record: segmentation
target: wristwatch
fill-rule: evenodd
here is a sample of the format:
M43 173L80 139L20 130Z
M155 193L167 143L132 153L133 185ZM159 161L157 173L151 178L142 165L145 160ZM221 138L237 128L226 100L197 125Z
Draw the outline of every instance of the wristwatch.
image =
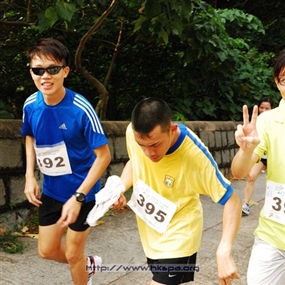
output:
M75 192L74 195L75 196L77 201L81 203L84 203L85 201L85 194L79 192Z

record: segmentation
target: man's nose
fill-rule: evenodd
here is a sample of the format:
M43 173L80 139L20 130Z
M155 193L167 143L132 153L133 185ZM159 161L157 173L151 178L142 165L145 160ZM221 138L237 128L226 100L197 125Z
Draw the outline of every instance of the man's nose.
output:
M145 150L145 154L149 157L155 154L155 152L153 148L154 147L146 147Z

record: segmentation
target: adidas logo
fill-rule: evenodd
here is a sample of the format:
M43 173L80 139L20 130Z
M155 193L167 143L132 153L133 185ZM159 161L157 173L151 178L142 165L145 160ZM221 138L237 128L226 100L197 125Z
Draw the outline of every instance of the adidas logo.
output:
M67 128L65 124L65 123L61 124L59 127L59 129L62 129L67 130Z

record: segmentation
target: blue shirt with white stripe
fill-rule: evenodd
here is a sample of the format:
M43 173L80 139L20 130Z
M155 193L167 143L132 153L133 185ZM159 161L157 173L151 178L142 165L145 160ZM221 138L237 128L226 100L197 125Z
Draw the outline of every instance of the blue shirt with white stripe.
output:
M85 97L66 88L66 92L65 96L61 102L54 106L47 105L44 101L43 94L39 91L33 94L26 99L23 110L23 119L21 135L26 136L34 136L36 147L45 147L57 145L63 142L65 143L71 167L72 173L58 176L54 176L44 175L43 186L43 192L48 196L65 203L74 193L78 188L85 178L96 157L93 150L108 143L100 121L94 109ZM92 188L86 197L86 203L95 199L95 195L100 189L100 180Z

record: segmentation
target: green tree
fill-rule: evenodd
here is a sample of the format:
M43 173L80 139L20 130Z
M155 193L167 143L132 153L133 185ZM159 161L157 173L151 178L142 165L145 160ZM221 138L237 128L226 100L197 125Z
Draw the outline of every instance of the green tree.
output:
M252 47L252 38L264 33L263 26L257 18L240 10L234 9L227 9L217 10L203 1L162 1L145 1L141 10L142 14L136 23L135 29L146 42L153 42L162 49L167 50L165 57L169 66L173 67L172 73L169 69L166 77L168 81L166 94L172 95L168 99L174 107L176 113L182 113L187 119L194 120L202 119L235 120L240 119L240 107L245 103L251 105L259 100L261 93L271 93L273 86L268 64L275 54L269 53L259 55L257 50Z
M25 50L39 37L55 37L65 43L76 57L72 64L72 72L65 83L71 88L83 94L96 106L101 118L112 120L127 120L135 103L143 97L154 96L165 99L171 106L176 116L191 120L239 120L241 115L240 107L245 103L253 106L263 93L275 93L270 68L274 53L266 51L260 52L259 45L264 33L263 25L256 17L237 9L217 9L201 0L166 0L150 1L121 0L115 1L46 0L34 1L15 0L0 2L0 11L2 20L0 20L1 70L0 82L2 86L0 97L14 111L15 117L20 117L21 110L12 106L22 106L23 100L35 90L32 80L26 80L29 76L28 68L23 70L26 65Z

